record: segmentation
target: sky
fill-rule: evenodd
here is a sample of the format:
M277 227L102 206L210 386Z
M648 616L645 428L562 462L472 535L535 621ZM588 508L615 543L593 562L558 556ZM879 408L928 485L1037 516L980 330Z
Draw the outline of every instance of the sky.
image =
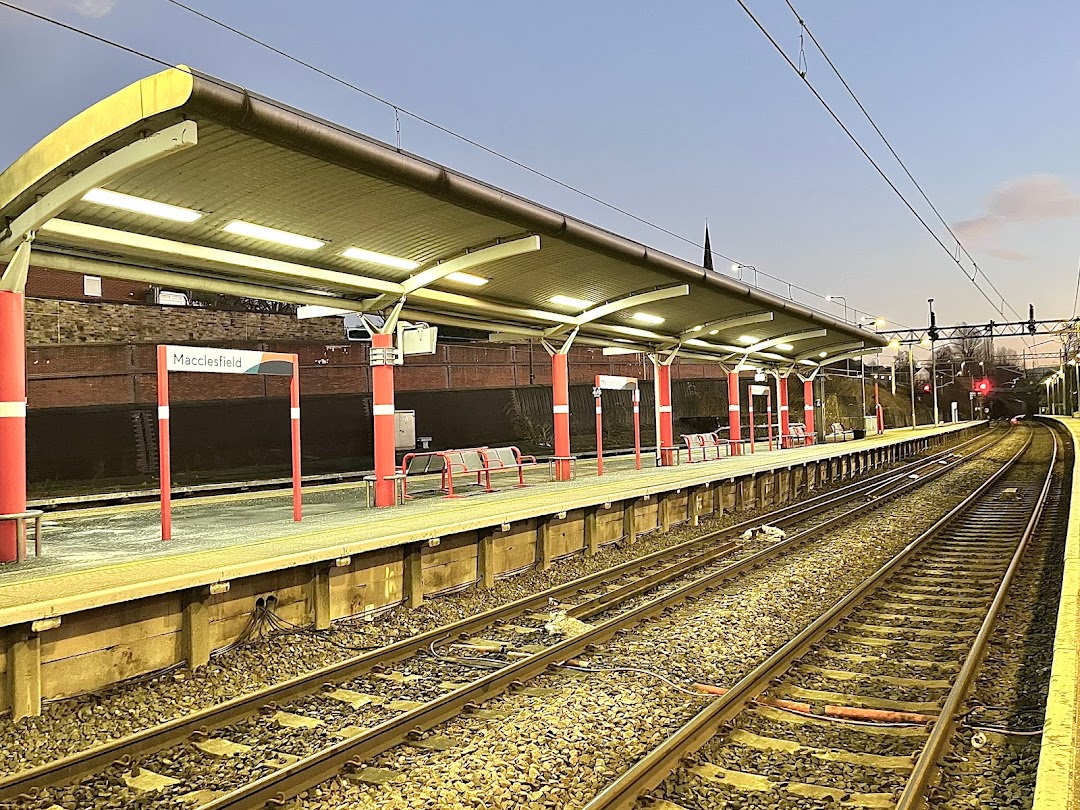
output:
M843 296L849 307L908 327L925 326L928 298L934 298L940 325L1001 320L950 258L955 244L806 39L806 74L949 248L944 251L869 164L734 0L506 3L471 0L379 3L350 0L184 0L191 5L396 104L698 244L708 220L713 250L823 296ZM1080 50L1074 45L1080 10L1075 0L960 0L908 3L855 0L791 0L945 219L1009 303L1025 316L1030 302L1041 319L1073 316L1080 258ZM393 110L200 19L165 0L10 0L170 62L191 66L390 143L396 139ZM0 162L4 167L62 122L119 88L160 69L158 65L0 7L0 75L6 76ZM402 115L402 148L678 256L700 262L702 250ZM800 27L783 0L745 0L786 53L798 61ZM803 301L841 317L844 305L799 295ZM762 285L784 294L787 286L762 280Z

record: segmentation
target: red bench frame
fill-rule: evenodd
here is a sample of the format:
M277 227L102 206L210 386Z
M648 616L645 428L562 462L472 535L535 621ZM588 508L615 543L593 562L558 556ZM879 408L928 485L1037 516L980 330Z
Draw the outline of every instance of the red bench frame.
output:
M689 434L682 434L681 438L685 443L688 455L688 463L696 463L711 460L717 460L721 458L720 448L729 445L729 440L720 438L718 431L713 433ZM694 459L694 450L701 450L701 459ZM709 458L708 451L715 448L715 458ZM730 456L730 447L727 452Z
M402 485L404 498L410 499L407 488L408 476L415 476L441 474L440 490L445 491L448 498L463 497L454 493L454 474L477 474L477 485L489 492L495 491L491 485L491 473L517 469L519 476L518 486L526 486L523 476L524 467L537 465L536 456L524 455L515 445L497 448L482 447L406 454L402 460L400 469L405 478ZM410 470L415 459L427 459L422 470ZM441 465L435 469L430 469L432 459L441 459Z
M815 443L815 436L811 434L807 434L803 423L789 423L789 433L781 436L782 447L788 448L796 446L807 446Z

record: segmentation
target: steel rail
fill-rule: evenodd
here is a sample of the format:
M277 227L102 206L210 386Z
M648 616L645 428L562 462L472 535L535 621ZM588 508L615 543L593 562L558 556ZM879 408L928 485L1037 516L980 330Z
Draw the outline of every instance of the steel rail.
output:
M427 730L456 716L467 707L500 694L512 685L534 677L644 620L701 595L724 581L754 569L767 558L799 541L795 536L682 586L674 591L644 602L577 635L493 672L469 684L386 721L370 729L251 782L201 806L199 810L252 810L266 806L284 806L289 799L339 774L343 768L352 768L409 739L410 735ZM827 522L831 526L850 516L846 513ZM823 530L816 526L809 531Z
M995 624L1030 541L1036 532L1050 493L1059 445L1057 431L1049 429L1053 440L1051 459L1045 479L1031 516L974 641L946 698L939 715L942 719L934 724L896 806L896 810L915 810L924 806L926 793L937 775L940 761L955 733L962 705L973 685L986 653Z
M727 692L697 714L667 739L594 797L582 810L618 810L633 806L641 796L658 786L690 754L694 753L715 736L720 726L732 720L794 662L841 621L918 551L966 513L998 480L1008 472L1031 446L1032 438L1030 433L1021 449L962 501L906 546L889 561L730 688Z
M939 460L981 440L985 442L957 460L957 464L977 457L1003 437L983 433L958 445L835 490L672 546L485 611L324 667L249 694L243 695L42 765L0 778L0 799L9 799L43 785L66 784L98 771L123 758L135 759L180 743L195 731L214 730L234 723L271 701L282 703L319 691L327 682L340 682L365 674L377 666L405 659L444 639L466 635L538 608L546 607L551 599L561 599L616 578L623 577L722 537L733 537L768 520L772 525L789 525L862 496L866 491L892 481L904 481L898 489L872 502L875 506L915 486L920 486L955 468L956 464L940 465ZM703 554L676 563L582 605L575 615L591 615L611 608L617 593L623 601L724 555L738 546L730 542L706 550ZM748 567L809 538L811 532L820 531L840 521L836 517L799 535L794 535L741 561ZM916 480L906 480L911 470L933 465L932 472ZM862 506L838 516L844 519Z

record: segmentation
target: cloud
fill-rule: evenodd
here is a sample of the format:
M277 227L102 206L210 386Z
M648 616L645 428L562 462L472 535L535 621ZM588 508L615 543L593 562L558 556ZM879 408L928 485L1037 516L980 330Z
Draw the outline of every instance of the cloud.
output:
M1023 261L1032 257L1028 254L1006 248L991 248L988 253L1000 259L1011 261Z
M54 0L54 5L65 7L86 18L96 19L108 15L118 4L119 0Z
M984 250L999 258L1014 261L1026 259L1026 255L1012 249L999 247L998 240L1003 230L1011 224L1039 222L1080 216L1080 195L1069 190L1059 176L1048 174L1036 174L1009 181L990 194L986 202L986 213L980 217L956 223L952 228L958 237L972 249Z

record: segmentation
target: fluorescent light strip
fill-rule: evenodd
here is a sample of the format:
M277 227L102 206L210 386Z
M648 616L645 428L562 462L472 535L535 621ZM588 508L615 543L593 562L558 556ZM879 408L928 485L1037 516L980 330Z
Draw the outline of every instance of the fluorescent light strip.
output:
M94 188L84 194L82 200L84 201L168 220L189 223L197 221L204 215L200 212L177 206L166 204L100 188Z
M277 229L237 220L233 220L223 227L224 231L237 235L306 250L315 250L324 246L325 242L309 237Z
M794 348L791 344L783 343L775 344L774 348L781 351L790 351Z
M449 274L445 277L447 280L478 287L488 283L489 279L463 272L454 272Z
M587 301L583 299L562 295L555 295L550 298L548 302L558 305L580 310L585 310L594 306L593 302Z
M639 312L632 315L632 319L645 323L653 325L659 325L664 323L665 319L662 317L646 313Z
M742 335L737 339L741 342L747 345L751 345L760 342L760 339L754 336L748 335Z
M411 271L419 267L420 263L410 260L390 255L355 247L351 247L341 252L343 257L403 270Z

